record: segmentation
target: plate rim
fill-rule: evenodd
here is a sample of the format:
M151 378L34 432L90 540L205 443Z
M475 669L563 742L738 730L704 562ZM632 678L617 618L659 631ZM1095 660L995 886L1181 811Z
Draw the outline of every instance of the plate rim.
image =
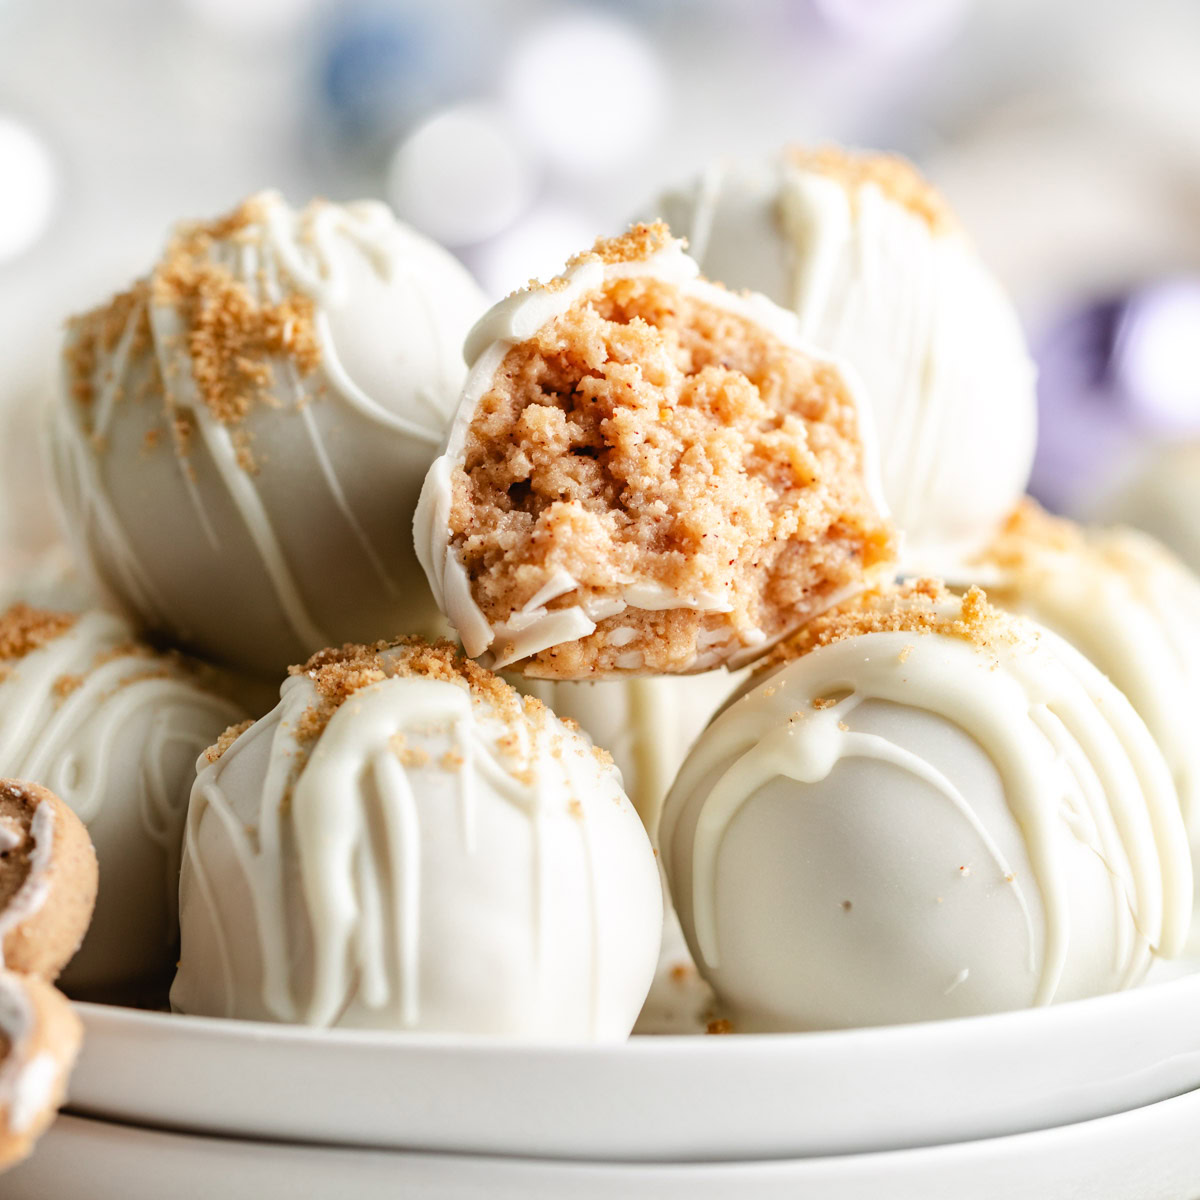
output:
M80 1000L70 1002L87 1027L100 1022L158 1030L189 1029L200 1035L310 1046L454 1052L475 1051L514 1056L609 1055L667 1056L687 1053L702 1043L706 1053L730 1054L752 1048L769 1053L802 1043L836 1052L838 1046L905 1039L933 1041L975 1037L981 1029L1018 1035L1025 1025L1068 1024L1125 1006L1142 1007L1148 996L1192 990L1200 994L1200 967L1177 977L1150 982L1118 992L1037 1007L901 1024L787 1032L734 1032L728 1035L682 1034L634 1034L622 1041L591 1042L507 1037L502 1035L324 1027L199 1015Z

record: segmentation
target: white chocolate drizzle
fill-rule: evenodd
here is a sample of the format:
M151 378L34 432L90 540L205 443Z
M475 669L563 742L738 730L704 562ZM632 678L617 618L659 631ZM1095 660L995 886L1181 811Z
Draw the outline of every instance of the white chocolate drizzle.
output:
M422 906L429 886L421 811L430 796L444 804L446 787L458 809L459 852L467 859L496 852L476 837L481 787L525 817L531 832L535 1005L547 1005L553 970L544 945L555 914L548 911L545 872L552 868L543 827L548 812L595 791L598 766L583 740L556 746L567 735L502 719L463 687L442 680L398 676L361 688L335 710L314 745L297 740L296 725L317 696L311 680L300 674L285 681L277 708L239 737L216 762L200 763L185 832L185 872L215 938L227 1014L246 1010L234 968L230 941L247 937L242 917L233 929L200 844L203 823L218 821L239 874L253 896L253 921L261 973L261 1004L276 1020L333 1026L350 1003L375 1011L392 1028L419 1028L424 1017ZM588 912L592 930L589 1022L594 1037L601 1027L600 1000L604 971L601 904L589 823L581 810L576 825L587 870ZM224 785L224 776L247 753L258 754L260 739L269 739L266 770L253 821L247 824ZM397 734L411 747L449 745L454 766L437 757L409 766L396 753ZM297 964L297 936L311 941L311 964ZM308 934L298 935L293 906L298 894ZM612 795L623 802L613 771ZM190 966L185 922L184 967Z
M214 243L210 259L228 268L256 299L278 303L287 293L299 293L314 301L314 333L320 352L318 369L305 379L287 359L270 362L281 409L302 422L317 466L313 485L327 489L330 507L345 520L348 532L387 595L402 596L406 587L385 565L386 554L373 542L363 518L352 509L309 407L314 397L332 398L378 426L381 434L421 444L431 453L440 444L461 374L458 347L447 344L445 322L433 312L419 268L429 266L430 247L398 224L384 205L368 201L341 206L318 203L296 213L275 193L263 193L252 201L263 215L253 235ZM53 449L56 479L82 549L91 547L102 579L149 627L172 630L184 641L192 640L155 584L153 567L133 544L114 505L100 459L132 368L130 348L137 327L149 317L162 394L153 400L193 419L201 446L175 446L182 480L203 535L215 552L222 549L190 456L206 454L259 560L287 628L308 653L337 641L313 612L305 584L292 565L276 525L288 515L270 508L240 458L231 430L212 413L199 394L186 350L188 332L175 306L141 298L133 305L114 355L98 367L89 422L70 394L69 364L64 366L63 397L55 407ZM392 411L366 392L345 367L331 329L330 312L354 302L341 242L359 248L380 280L406 290L429 319L425 331L395 335L423 338L422 353L432 362L431 379L413 387L413 412Z
M716 866L723 838L741 807L774 777L810 783L825 778L842 759L858 756L886 761L925 780L968 820L983 842L998 878L1011 881L1026 923L1038 1005L1053 1001L1066 965L1071 936L1070 906L1055 828L1062 823L1103 861L1112 879L1117 974L1128 984L1141 975L1150 954L1176 955L1186 933L1191 903L1191 869L1171 779L1156 745L1126 700L1074 649L1049 632L1040 630L1036 640L986 653L958 637L873 632L826 645L788 664L719 715L684 766L664 809L660 831L668 877L676 873L675 853L692 856L694 936L707 965L718 965ZM1024 880L1014 879L1000 851L963 796L912 749L850 729L845 718L866 699L887 701L936 714L966 731L993 760L1025 844L1042 904L1045 924L1041 964L1032 962L1034 941ZM672 845L674 827L685 805L701 805L690 848ZM831 708L811 708L812 699L843 693ZM719 772L701 796L693 790L714 772Z
M35 780L56 794L86 825L97 817L106 800L111 778L110 760L122 730L135 714L151 711L136 797L119 797L121 803L136 804L147 836L162 848L166 862L164 887L170 912L175 910L183 795L162 777L162 763L169 747L180 739L198 754L206 745L206 735L175 723L180 706L209 715L213 729L238 719L238 708L166 666L166 660L122 651L132 638L126 623L107 613L96 611L82 614L67 630L13 663L0 686L0 773L13 778ZM48 852L51 839L38 836L52 818L52 808L42 803L35 812L33 832L38 849ZM66 677L75 685L64 695L57 694L55 685Z

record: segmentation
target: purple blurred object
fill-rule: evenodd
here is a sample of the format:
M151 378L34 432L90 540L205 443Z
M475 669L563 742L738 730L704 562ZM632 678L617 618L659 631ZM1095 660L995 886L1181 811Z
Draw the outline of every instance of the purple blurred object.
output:
M789 24L810 37L825 40L844 49L868 48L872 50L887 48L893 53L908 54L935 46L947 40L961 26L971 0L798 0L785 9Z
M1074 511L1128 461L1130 456L1144 440L1200 436L1200 277L1163 278L1120 296L1090 303L1059 320L1034 349L1039 365L1039 439L1030 490L1041 502L1058 511Z

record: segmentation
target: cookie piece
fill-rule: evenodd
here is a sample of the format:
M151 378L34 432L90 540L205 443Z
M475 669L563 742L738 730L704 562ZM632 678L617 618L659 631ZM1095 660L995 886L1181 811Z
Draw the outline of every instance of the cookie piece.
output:
M96 900L98 877L97 859L85 825L54 793L37 784L8 779L0 781L0 960L6 968L54 980L79 947L88 928Z
M43 979L0 970L0 1172L28 1156L36 1140L50 1124L65 1096L67 1082L82 1041L82 1024L63 995Z

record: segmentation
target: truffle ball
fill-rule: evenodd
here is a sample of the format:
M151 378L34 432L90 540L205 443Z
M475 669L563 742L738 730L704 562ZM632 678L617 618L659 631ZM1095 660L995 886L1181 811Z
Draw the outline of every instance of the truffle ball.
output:
M1093 662L1131 701L1162 751L1173 776L1193 846L1200 845L1200 740L1195 727L1200 708L1200 579L1154 539L1127 528L1085 528L1049 515L1029 499L1016 510L979 563L992 601L1027 616L1062 636Z
M1159 445L1146 453L1139 464L1102 495L1094 497L1084 510L1084 516L1107 523L1118 522L1131 525L1159 539L1184 561L1192 571L1200 572L1200 522L1196 519L1200 508L1200 441L1183 441Z
M52 443L55 475L69 533L102 582L143 627L234 668L274 675L326 645L435 628L437 612L412 551L410 523L422 479L442 440L464 375L461 340L485 304L477 286L448 254L404 227L379 203L313 203L296 212L277 195L265 192L213 222L180 226L150 274L100 308L71 321L64 352L64 388L54 412Z
M608 756L532 698L525 698L443 642L433 646L410 639L321 653L285 681L277 708L247 729L233 730L212 750L195 783L189 811L181 887L182 954L171 1003L183 1012L325 1026L357 1026L588 1041L623 1039L631 1030L654 973L662 922L659 876L650 843Z
M977 588L960 599L926 581L898 592L872 592L814 621L778 658L785 663L718 715L685 764L665 804L658 837L672 893L696 963L729 1010L736 1029L803 1029L880 1025L995 1012L1110 992L1139 981L1154 955L1176 955L1188 931L1192 884L1187 842L1169 769L1144 724L1122 694L1083 656L1051 632L991 607Z
M62 973L62 987L81 994L118 990L165 974L175 961L179 862L184 817L197 757L240 712L236 705L210 689L208 678L176 656L161 654L136 641L130 627L117 616L97 611L69 615L15 604L0 616L0 776L40 783L58 796L87 826L99 864L99 889L93 918L81 948Z
M874 412L881 450L882 485L897 526L904 533L903 560L916 571L951 572L986 541L1025 490L1033 459L1036 421L1035 373L1014 309L972 247L944 199L906 161L883 154L793 150L753 167L714 166L690 186L661 196L656 211L683 237L706 275L729 286L757 290L798 314L802 337L815 348L842 358L858 370Z
M596 682L531 679L513 674L510 681L522 692L538 698L562 719L576 721L593 742L609 751L621 773L624 789L649 829L688 751L715 712L745 678L748 670L733 674L721 669L684 677L665 676L602 680Z
M427 475L414 525L416 548L439 604L471 655L537 678L591 679L623 674L688 673L750 659L892 560L892 537L874 481L874 441L851 383L836 365L799 349L795 318L761 297L736 295L698 278L696 264L662 224L636 227L572 260L562 278L515 293L485 315L467 340L469 374L447 446Z

